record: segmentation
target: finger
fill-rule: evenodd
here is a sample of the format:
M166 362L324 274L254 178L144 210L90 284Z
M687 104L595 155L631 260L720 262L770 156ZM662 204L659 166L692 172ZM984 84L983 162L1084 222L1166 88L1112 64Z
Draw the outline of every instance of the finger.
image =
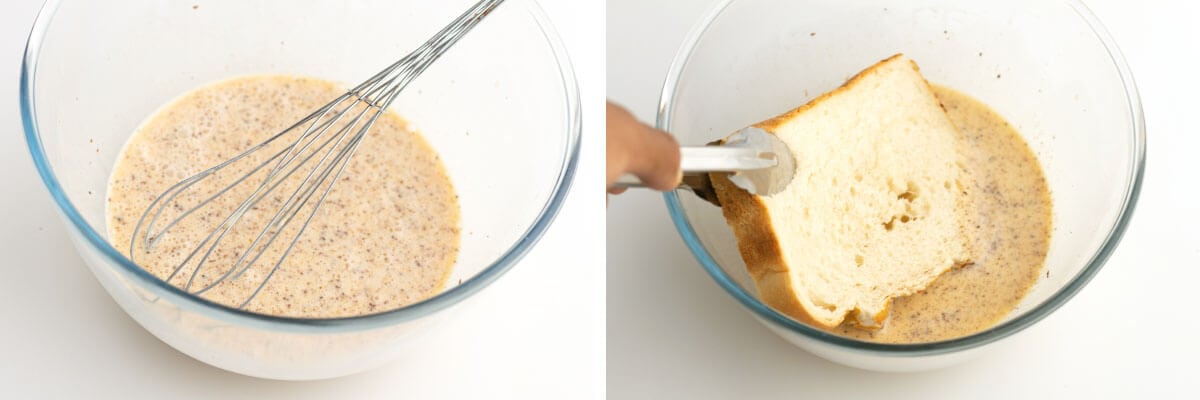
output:
M606 108L606 187L611 188L616 181L628 171L629 149L633 140L640 135L641 125L628 111L618 105L608 102Z
M646 186L660 191L671 190L678 186L682 177L679 145L671 135L661 131L647 126L640 130L628 147L630 153L626 170L639 178Z
M627 191L627 188L623 187L613 187L607 190L607 194L617 195L621 194Z

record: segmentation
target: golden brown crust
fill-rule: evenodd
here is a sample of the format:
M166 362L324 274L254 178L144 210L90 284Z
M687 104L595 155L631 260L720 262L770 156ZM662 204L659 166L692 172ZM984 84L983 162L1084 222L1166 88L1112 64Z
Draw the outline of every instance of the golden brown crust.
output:
M801 322L827 328L836 327L818 321L809 314L798 300L776 236L765 203L758 197L733 184L725 173L712 173L710 178L728 224L736 235L739 251L750 275L754 280L761 300L770 307ZM874 72L888 62L904 56L899 52L860 72L836 89L822 95L804 105L754 125L772 133L784 124L823 101L852 87L864 77ZM881 326L891 305L890 300L886 309L872 318ZM910 60L913 68L919 71L917 64ZM961 199L959 212L965 212ZM857 321L856 318L846 318L842 321ZM850 316L854 316L859 310L852 310Z
M818 326L824 326L809 315L794 295L795 291L783 262L781 249L770 219L768 210L760 198L733 184L728 178L728 173L711 173L710 177L713 187L722 206L722 211L737 240L739 251L747 267L748 272L755 282L759 297L770 307L802 322Z

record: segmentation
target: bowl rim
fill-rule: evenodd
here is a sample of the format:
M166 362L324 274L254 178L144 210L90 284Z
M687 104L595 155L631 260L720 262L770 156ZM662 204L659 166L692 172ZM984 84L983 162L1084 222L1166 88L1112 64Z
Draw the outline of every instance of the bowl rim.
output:
M149 290L153 295L168 299L177 306L227 323L275 331L302 333L341 333L391 326L422 317L455 305L486 287L514 266L541 238L561 209L574 180L578 165L582 124L578 86L572 64L559 35L536 0L526 0L523 5L524 11L532 17L557 64L565 109L563 132L566 138L558 173L551 193L526 231L492 263L475 275L458 285L422 301L400 308L361 316L334 318L293 318L260 314L233 308L198 297L165 282L139 267L119 252L85 220L64 192L46 156L40 134L35 103L37 69L42 43L62 0L48 0L39 11L28 37L22 59L19 89L20 110L25 138L37 171L69 228L83 240L75 240L76 247L89 245L126 278Z
M1107 52L1124 88L1131 117L1129 123L1132 145L1129 155L1133 161L1128 172L1129 178L1118 216L1107 234L1103 243L1084 268L1065 285L1043 302L1013 318L978 333L954 339L934 342L909 344L888 344L862 341L838 335L808 326L776 311L763 303L733 280L716 262L704 246L684 214L678 191L664 193L664 199L673 223L689 249L704 269L718 285L756 316L759 320L824 344L878 356L895 357L917 357L947 354L975 348L1003 339L1032 325L1063 305L1091 280L1115 250L1126 230L1131 219L1142 187L1145 164L1145 122L1139 94L1132 72L1116 43L1097 17L1079 0L1061 0L1068 6L1086 23ZM671 120L671 108L679 81L696 46L716 19L736 0L720 0L694 25L681 45L670 66L661 92L656 123L657 128L670 132Z

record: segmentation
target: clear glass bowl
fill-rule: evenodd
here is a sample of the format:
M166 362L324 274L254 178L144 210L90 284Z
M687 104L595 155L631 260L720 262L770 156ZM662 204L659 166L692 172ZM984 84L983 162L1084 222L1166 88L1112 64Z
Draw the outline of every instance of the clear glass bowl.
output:
M1015 125L1035 151L1045 171L1053 196L1053 236L1045 267L1051 273L1034 286L1019 307L996 326L970 336L942 342L901 345L869 343L830 334L788 318L760 302L720 210L682 190L664 195L677 229L693 253L717 283L774 332L798 346L832 361L865 369L901 371L936 368L958 362L1035 323L1066 302L1095 275L1116 246L1131 217L1141 184L1145 157L1144 119L1134 80L1121 53L1094 15L1079 0L982 2L947 0L811 0L725 0L716 5L689 34L672 64L662 92L657 127L675 134L683 145L700 145L802 104L840 85L856 72L899 51L914 59L931 82L947 85L985 101Z
M460 254L448 285L439 295L403 308L360 317L337 319L291 319L247 313L205 301L165 284L130 262L105 241L105 187L117 155L135 128L161 105L202 84L239 75L272 73L306 75L342 82L349 88L412 50L474 2L469 0L442 2L411 0L341 1L167 2L142 2L117 6L105 2L52 0L44 6L32 30L23 62L20 96L25 133L34 162L59 209L80 254L109 293L136 321L163 341L200 361L241 374L278 379L315 379L345 375L374 367L403 353L408 335L424 331L451 307L481 290L514 265L543 234L563 202L576 168L580 129L579 101L573 71L556 33L534 0L509 0L495 11L408 88L392 107L414 124L441 155L460 197L463 236Z

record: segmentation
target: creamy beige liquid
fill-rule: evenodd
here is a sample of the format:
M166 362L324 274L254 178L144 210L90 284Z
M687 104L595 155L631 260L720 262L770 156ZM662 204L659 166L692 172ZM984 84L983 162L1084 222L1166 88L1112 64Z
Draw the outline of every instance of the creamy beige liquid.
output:
M428 298L441 290L457 257L460 238L458 199L438 154L396 114L389 112L379 118L367 135L308 227L285 260L256 297L244 309L269 315L316 318L353 316L389 310ZM315 79L281 76L254 76L220 82L196 89L159 110L137 130L116 162L108 193L108 233L115 247L128 255L134 228L153 199L173 184L233 156L289 126L345 92L332 83ZM194 247L263 182L268 166L169 230L161 242L148 251L140 246L134 250L134 260L153 275L166 279ZM312 168L302 168L244 216L242 220L218 246L198 274L193 274L194 261L168 282L181 287L194 275L192 292L218 279L245 250ZM241 305L266 277L312 209L304 207L293 223L280 232L280 237L243 276L223 281L201 296L232 307ZM300 132L294 132L195 186L165 210L159 226L247 172L296 139Z
M969 224L974 264L945 273L922 293L895 300L883 328L876 331L862 330L846 325L834 329L838 333L865 340L889 343L917 343L951 339L975 333L991 327L1014 309L1041 275L1050 240L1051 218L1051 199L1049 189L1037 158L1017 131L988 106L964 94L948 88L935 86L935 91L951 119L959 128L963 145L967 190L975 209Z

